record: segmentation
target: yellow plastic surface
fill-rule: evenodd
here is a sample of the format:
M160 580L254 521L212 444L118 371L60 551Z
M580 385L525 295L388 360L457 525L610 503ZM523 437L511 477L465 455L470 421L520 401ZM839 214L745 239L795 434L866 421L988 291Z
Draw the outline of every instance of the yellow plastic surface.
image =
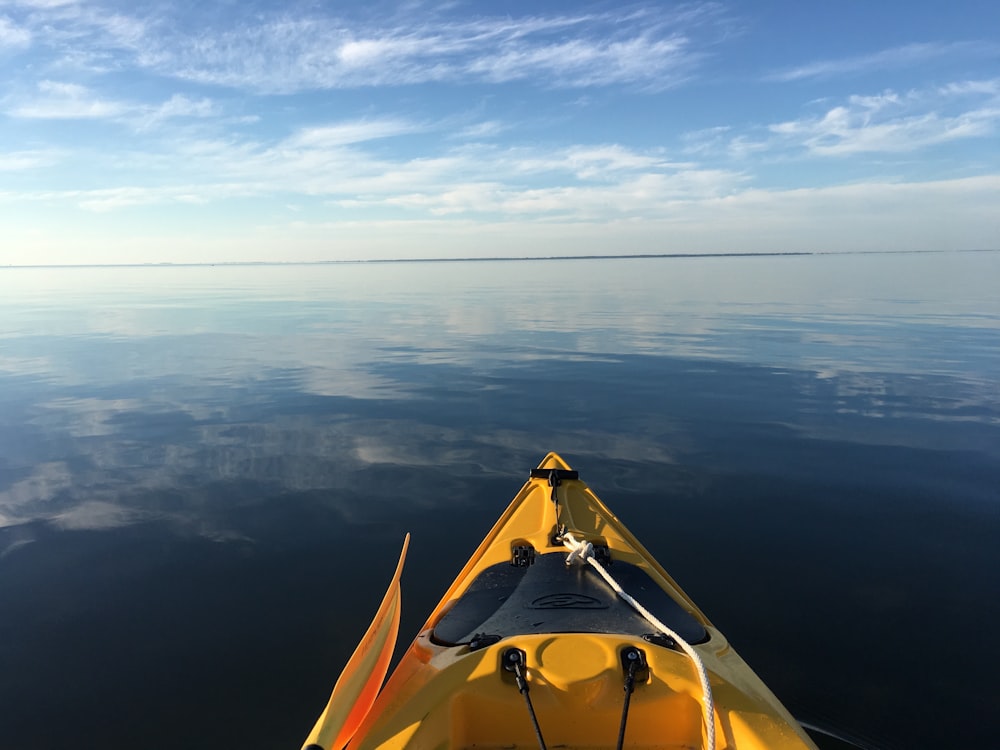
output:
M404 656L348 747L358 748L536 748L537 743L527 710L511 675L502 669L501 656L509 646L525 651L530 694L547 744L553 748L606 748L615 746L624 695L620 652L629 645L645 651L651 678L632 693L625 746L635 748L701 748L704 742L701 689L692 662L683 654L628 635L571 633L512 636L478 651L435 644L430 637L434 624L485 567L511 559L511 545L529 542L539 555L563 549L552 545L553 533L563 525L577 536L607 544L613 558L642 567L653 580L707 628L710 640L695 646L709 673L715 699L716 747L740 750L801 750L815 747L787 711L648 552L581 480L564 480L558 490L558 506L552 502L549 484L545 478L528 480L448 590ZM570 469L558 455L550 452L539 467Z

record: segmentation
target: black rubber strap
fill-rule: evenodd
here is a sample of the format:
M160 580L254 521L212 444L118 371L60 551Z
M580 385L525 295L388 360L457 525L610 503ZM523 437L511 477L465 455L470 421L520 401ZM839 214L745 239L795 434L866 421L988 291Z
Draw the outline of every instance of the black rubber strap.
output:
M621 653L621 659L624 672L624 699L616 748L620 750L624 747L624 740L631 697L636 681L645 682L649 677L649 671L644 652L633 646L627 646Z
M549 479L551 483L554 480L575 480L579 479L579 472L574 470L550 469L532 469L530 473L530 478L536 478Z
M624 740L631 695L633 691L636 668L636 664L631 664L626 675L624 689L624 699L616 748L618 750L622 750L624 745Z
M540 750L547 750L529 693L529 687L526 680L524 670L525 653L518 648L508 648L502 656L505 671L513 672L518 689L525 701L536 736Z

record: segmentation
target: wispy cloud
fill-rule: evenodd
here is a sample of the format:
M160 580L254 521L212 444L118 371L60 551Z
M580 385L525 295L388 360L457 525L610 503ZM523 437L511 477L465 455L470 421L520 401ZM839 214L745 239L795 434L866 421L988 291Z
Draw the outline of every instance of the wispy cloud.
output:
M983 96L996 98L1000 98L1000 77L995 79L977 80L969 80L950 83L939 88L939 93L944 96Z
M493 138L510 129L511 125L498 120L487 120L468 125L462 128L454 134L454 138L472 140Z
M272 143L236 138L171 141L172 154L132 154L120 167L112 161L104 173L114 187L30 192L0 196L4 201L69 202L84 210L105 212L143 205L206 203L261 196L318 200L338 209L386 212L403 216L480 214L529 216L546 220L557 216L584 219L657 216L665 202L682 198L728 195L746 182L745 174L723 169L704 169L693 163L672 161L661 149L637 149L614 143L524 147L440 139L438 150L413 156L405 148L386 151L373 144L374 140L423 136L446 127L447 123L418 123L396 118L337 121L298 130ZM144 165L139 177L134 171L138 163ZM186 113L189 105L171 105Z
M216 103L206 97L196 99L180 94L174 94L164 102L148 104L104 97L90 87L62 81L43 80L37 84L36 90L30 94L10 97L5 102L5 113L12 117L24 119L59 120L115 120L136 129L147 129L167 120L178 118L203 118L220 116L221 112Z
M903 92L888 90L875 94L852 95L835 104L826 99L809 105L813 110L822 105L822 109L795 119L740 128L726 125L692 131L681 136L683 153L704 160L724 158L740 161L757 158L789 160L797 155L829 157L871 153L896 154L915 152L938 144L993 136L1000 126L1000 79L961 81Z
M897 153L914 151L934 145L956 140L989 136L995 133L1000 119L1000 106L990 103L956 112L949 112L945 104L935 94L948 89L937 91L911 92L905 95L890 91L875 96L853 96L844 104L833 107L821 115L773 124L768 130L786 141L799 144L812 154L832 156L869 152ZM970 93L966 89L955 89L951 93Z
M52 165L58 162L59 156L55 150L21 150L23 151L0 152L0 172L29 170Z
M274 187L263 183L241 182L210 182L206 182L159 185L122 185L117 187L9 192L0 192L0 203L11 202L74 206L89 212L103 213L141 206L200 205L236 198L251 198L267 194Z
M158 105L143 105L130 108L129 122L140 129L147 129L152 128L168 120L180 118L213 118L221 115L221 110L217 104L207 97L201 97L196 99L180 94L174 94L169 99Z
M116 117L124 113L127 108L122 103L103 99L88 88L78 84L46 80L39 83L37 89L37 96L10 107L6 112L13 117L35 119L99 119Z
M167 119L175 117L207 117L219 114L216 105L206 97L202 97L196 100L180 94L174 94L171 98L155 109L155 113L158 118Z
M788 155L798 150L814 156L829 157L872 152L903 153L954 140L988 136L996 131L1000 112L995 100L996 80L959 82L921 91L856 95L817 114L742 132L727 125L700 131L685 138L687 153L700 161L671 159L662 148L640 149L617 143L574 144L552 147L503 146L486 142L458 142L443 136L434 151L423 147L416 156L405 146L386 150L371 145L376 141L440 135L452 126L450 121L418 122L398 117L347 119L302 128L272 142L233 137L180 141L145 178L162 183L31 194L32 200L68 200L89 211L110 211L137 205L201 203L264 195L318 199L344 211L376 211L403 216L501 216L592 221L632 218L656 219L676 201L720 199L739 194L753 184L749 173L728 166L699 164L720 152L730 159L745 159L763 152ZM210 115L216 111L212 102L175 96L145 114L149 117ZM73 87L51 86L81 106L85 93ZM10 155L11 167L30 164L31 155ZM503 122L489 121L485 133L504 128Z
M501 83L539 77L549 86L576 87L611 85L620 83L645 85L666 88L686 78L700 55L692 49L691 40L680 33L665 37L641 33L626 38L607 40L588 38L559 42L503 44L490 55L482 55L470 60L461 73L495 83Z
M382 118L341 122L325 126L305 128L286 141L286 146L293 148L327 148L336 147L418 132L427 128L396 118Z
M120 12L97 3L53 0L18 0L7 4L10 22L16 23L20 32L29 36L31 44L22 44L24 54L31 56L30 68L23 71L42 77L73 77L83 74L103 73L134 68L134 58L139 50L149 45L153 36L147 22L134 12Z
M171 15L141 17L142 10L129 14L76 3L36 3L28 10L21 4L19 18L0 20L0 45L25 45L34 39L46 51L49 70L70 71L147 70L176 79L266 93L288 93L310 90L447 82L463 84L523 82L542 87L576 88L621 85L663 90L689 78L698 67L710 47L724 34L724 11L716 3L695 3L674 12L654 5L619 11L552 13L511 17L507 15L456 16L444 9L401 10L376 22L316 12L310 15L255 10L233 16L221 27L207 16L204 25Z
M1000 49L999 45L979 42L961 42L939 43L914 43L886 49L868 54L818 61L771 73L764 78L773 81L793 81L805 79L829 77L917 65L950 57L980 57L997 54Z
M38 9L49 9L70 6L74 6L79 4L81 0L8 0L4 4L12 6L17 6Z
M844 155L865 152L907 152L958 139L987 136L993 133L1000 118L1000 110L980 110L953 117L944 117L932 114L896 118L888 122L872 123L865 121L866 111L848 107L837 107L830 110L821 118L780 123L772 126L772 132L798 141L810 152L820 155Z
M157 259L183 262L268 259L303 260L524 254L538 252L551 255L621 252L751 252L821 250L931 250L994 247L1000 224L995 208L1000 179L993 175L956 180L907 182L874 180L822 188L778 189L745 188L717 197L681 197L658 206L656 216L639 222L626 215L589 221L552 214L499 214L490 219L470 211L434 216L427 211L387 215L352 212L348 219L335 215L266 216L215 232L210 225L195 232L153 236L138 232L96 237L83 232L66 232L44 262L78 262L80 252L103 252L104 262L129 262L150 256L136 255L137 242L155 245ZM73 227L72 212L66 212L64 226Z
M473 215L487 215L581 222L614 220L628 217L654 219L670 212L671 201L701 200L732 193L743 180L743 176L737 173L714 170L691 170L667 174L650 174L628 175L608 184L559 185L536 188L517 188L507 185L484 182L454 185L443 191L426 191L373 198L350 199L338 203L353 208L386 205L420 209L434 216Z
M0 16L0 52L24 48L30 45L32 36L29 30L13 23L10 19Z
M298 132L274 146L255 148L245 143L234 152L230 144L216 144L215 168L231 175L242 174L256 182L279 186L332 200L338 206L356 208L388 207L425 210L434 215L480 212L540 214L581 212L589 215L640 215L656 211L658 202L680 195L721 195L743 182L743 175L723 170L700 170L695 165L672 163L659 150L641 151L617 144L573 145L552 149L473 144L444 149L436 155L388 158L342 142L341 133L359 131L357 122ZM393 134L407 126L390 121L380 124L382 130ZM338 134L332 141L315 135Z
M102 189L72 191L60 194L37 197L46 198L72 199L81 209L102 213L135 206L179 204L204 204L236 197L250 197L266 193L266 186L261 184L243 183L200 183L192 184L157 186L130 186Z
M755 130L749 133L738 132L731 126L727 125L701 129L682 134L681 138L683 154L693 157L709 159L720 156L739 162L768 151L772 147L766 134L762 135Z

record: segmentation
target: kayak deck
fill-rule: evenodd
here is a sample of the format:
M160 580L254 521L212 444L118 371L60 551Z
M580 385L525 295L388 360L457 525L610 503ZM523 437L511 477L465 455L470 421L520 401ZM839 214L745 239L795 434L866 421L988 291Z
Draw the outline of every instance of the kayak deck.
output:
M557 454L549 454L529 478L443 597L403 657L352 740L350 748L538 748L539 741L510 659L520 658L530 703L549 748L615 748L622 717L630 659L635 659L624 746L638 748L701 748L708 735L704 717L712 714L716 748L796 750L815 747L798 724L667 573ZM675 642L626 605L589 565L567 564L564 542L566 532L593 545L594 554L623 587L696 651L708 674L716 709L705 711L705 695L692 661Z
M476 646L479 642L519 635L549 633L614 633L644 637L656 636L656 629L610 589L589 566L566 567L564 551L535 555L531 564L517 565L505 562L488 567L477 576L462 596L434 625L430 638L437 644L453 646L464 645ZM634 593L655 615L689 642L695 643L707 640L708 634L703 625L665 592L639 567L622 561L608 564L615 577L626 590Z

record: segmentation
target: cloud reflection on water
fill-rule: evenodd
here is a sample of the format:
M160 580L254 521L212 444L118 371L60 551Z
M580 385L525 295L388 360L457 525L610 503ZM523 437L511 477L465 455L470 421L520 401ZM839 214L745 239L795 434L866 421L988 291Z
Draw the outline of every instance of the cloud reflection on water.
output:
M217 732L219 694L231 694L242 714L249 685L275 688L258 702L270 718L284 699L290 736L299 730L294 711L320 695L368 614L345 606L383 585L373 550L393 549L405 530L414 531L402 631L411 632L538 459L549 449L563 452L728 634L732 622L741 650L777 690L863 731L866 708L850 706L857 675L830 644L848 639L862 663L882 662L865 677L885 697L878 730L906 738L913 705L909 684L924 683L926 704L942 711L955 691L928 688L926 669L911 658L927 634L896 627L892 644L871 636L872 624L925 622L944 613L979 611L988 621L996 579L996 487L1000 479L1000 304L993 288L997 257L906 258L827 258L243 268L86 269L0 273L0 590L5 606L0 653L21 677L3 696L26 738L52 709L79 709L74 726L100 716L110 700L148 738L152 720L138 696L160 686L171 715L193 703L212 707L201 728ZM922 266L925 289L897 288L886 269L902 263ZM90 688L53 703L51 688L69 675ZM975 675L980 652L955 654L956 671ZM112 687L90 685L99 672ZM63 666L84 658L76 675Z
M369 467L448 467L462 471L505 471L552 448L622 462L678 463L712 450L714 424L752 424L809 439L984 451L1000 419L996 386L1000 309L983 277L998 264L994 255L945 258L708 259L244 268L20 269L3 278L0 369L6 418L0 425L0 518L5 526L45 519L64 528L115 526L152 517L203 526L206 509L226 502L206 489L246 482L265 496L322 491L347 519L378 517L378 505L345 499ZM941 270L969 284L962 299L946 298L949 284L900 289L874 272L893 263ZM207 534L229 534L225 513L215 513Z

